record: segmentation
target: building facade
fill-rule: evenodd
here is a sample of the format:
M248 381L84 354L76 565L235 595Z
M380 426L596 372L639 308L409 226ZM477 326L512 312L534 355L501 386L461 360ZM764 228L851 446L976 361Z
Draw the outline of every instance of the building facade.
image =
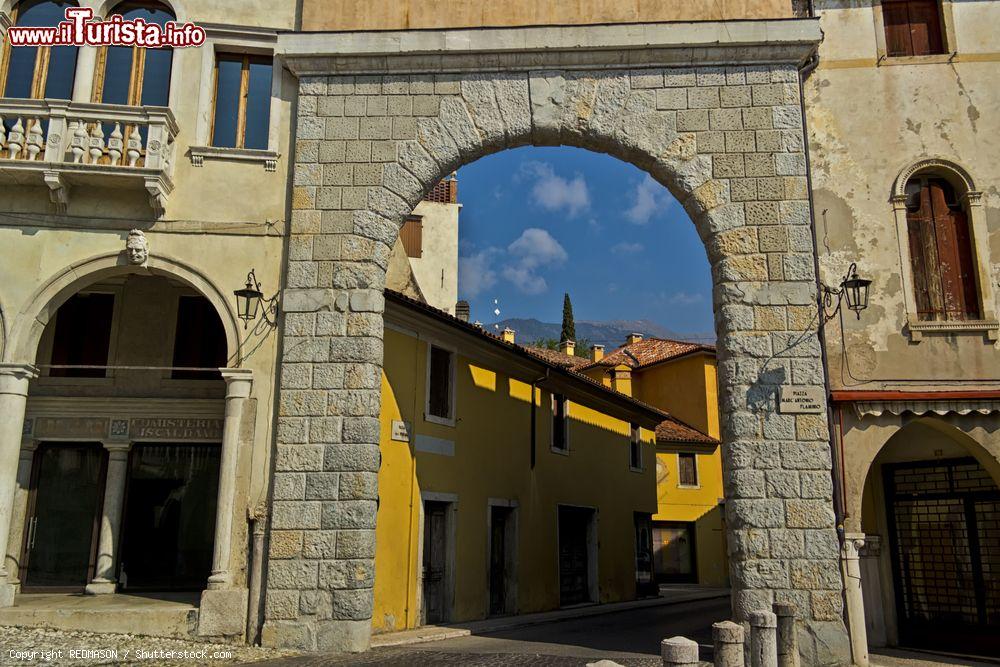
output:
M998 179L1000 166L993 148L1000 118L996 112L997 48L989 27L1000 20L1000 4L993 2L883 2L816 4L825 36L817 67L804 86L817 239L823 283L836 288L853 262L860 276L871 280L868 309L856 316L843 308L824 325L837 457L842 468L838 479L848 606L856 662L866 661L865 644L924 647L965 653L998 654L1000 587L996 566L998 474L1000 467L998 438L997 267L1000 256Z
M81 1L98 18L195 21L208 32L204 47L151 50L122 47L12 47L4 40L0 68L0 244L4 249L0 270L0 541L5 547L0 599L9 620L21 593L171 591L201 609L195 628L184 622L187 610L160 631L241 640L256 622L263 564L263 531L268 510L278 336L274 326L261 318L247 325L239 319L233 294L253 273L268 296L279 292L284 279L289 161L295 81L275 58L277 30L294 28L294 6L259 2L116 3ZM0 25L53 26L75 2L26 1L0 3ZM104 627L128 630L128 618Z

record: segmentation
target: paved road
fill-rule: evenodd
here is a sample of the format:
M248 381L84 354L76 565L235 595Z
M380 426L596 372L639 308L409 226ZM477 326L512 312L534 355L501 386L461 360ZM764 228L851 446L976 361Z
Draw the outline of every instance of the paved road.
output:
M365 654L353 656L315 656L286 659L257 664L278 667L310 667L350 665L424 666L517 667L523 666L580 667L595 660L610 659L629 667L660 667L659 644L661 639L677 635L687 636L704 645L711 644L711 624L729 617L728 599L722 599L653 607L545 624L483 635L457 638L422 644L376 649ZM703 650L703 659L708 659L709 652Z

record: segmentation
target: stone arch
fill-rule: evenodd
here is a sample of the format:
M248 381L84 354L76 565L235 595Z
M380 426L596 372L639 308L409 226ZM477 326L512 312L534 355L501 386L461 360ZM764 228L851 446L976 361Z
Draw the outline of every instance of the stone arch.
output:
M225 296L204 274L189 265L162 255L149 255L147 268L128 265L120 251L96 256L74 263L46 281L31 297L12 323L8 344L3 351L3 360L9 362L34 363L43 330L60 306L71 296L86 286L109 276L147 272L154 275L168 276L182 281L208 299L216 309L226 334L229 367L239 367L242 363L242 345L235 317Z
M487 154L522 145L569 145L614 155L649 173L681 202L699 231L712 267L718 341L726 509L735 617L740 620L780 599L797 603L809 643L802 648L807 663L844 664L847 652L837 540L830 485L831 461L826 414L778 414L777 399L781 385L824 388L815 314L817 298L797 66L807 59L819 36L782 38L776 24L764 48L734 25L702 25L694 38L710 49L678 52L681 27L648 25L633 43L618 26L339 35L334 44L325 34L291 38L283 45L285 61L299 78L299 109L288 276L284 297L284 363L309 365L313 371L363 362L381 368L383 349L380 333L346 334L382 311L386 263L401 224L427 190L452 171ZM346 585L334 575L339 565L291 548L269 559L265 643L311 649L361 650L368 645L373 596L371 580ZM282 380L279 418L286 421L276 440L275 485L332 471L348 471L377 484L379 393L376 388L328 392L325 399ZM341 517L343 498L305 496L273 501L272 541L295 542L309 527L298 518L321 509L323 517ZM349 529L373 541L377 491L350 500L350 526L331 519L323 529ZM342 425L310 441L308 425L331 415L342 416ZM329 331L320 312L344 312L346 331ZM315 595L335 603L317 614L297 611ZM304 453L322 444L326 455L302 466ZM371 559L349 565L373 572Z
M156 0L156 2L165 6L173 13L176 21L180 23L188 21L188 14L183 0ZM102 19L110 15L117 5L121 4L127 0L94 0L94 17Z
M904 197L906 184L914 176L924 172L933 172L943 177L964 194L977 192L973 178L966 169L956 162L943 158L934 157L917 161L908 165L901 170L893 184L892 198Z

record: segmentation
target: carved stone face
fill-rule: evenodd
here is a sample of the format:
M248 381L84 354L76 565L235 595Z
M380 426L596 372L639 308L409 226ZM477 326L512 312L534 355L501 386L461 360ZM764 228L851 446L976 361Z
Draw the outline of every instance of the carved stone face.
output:
M129 264L134 265L145 265L148 259L148 243L141 231L134 230L127 236L126 247L126 254Z

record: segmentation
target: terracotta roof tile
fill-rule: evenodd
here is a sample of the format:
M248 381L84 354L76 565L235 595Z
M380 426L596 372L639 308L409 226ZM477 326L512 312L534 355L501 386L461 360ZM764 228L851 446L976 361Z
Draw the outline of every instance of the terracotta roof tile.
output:
M675 418L672 417L658 424L655 431L657 443L677 443L675 442L706 444L719 444L718 440L707 435L695 428L686 424Z
M556 350L532 346L525 346L525 349L532 354L564 368L575 369L590 363L590 360L584 357L572 356Z
M696 351L705 351L715 354L715 347L711 345L675 340L655 338L648 338L638 342L621 346L609 353L600 361L586 364L576 370L598 366L612 367L624 364L632 368L640 368L681 356Z

